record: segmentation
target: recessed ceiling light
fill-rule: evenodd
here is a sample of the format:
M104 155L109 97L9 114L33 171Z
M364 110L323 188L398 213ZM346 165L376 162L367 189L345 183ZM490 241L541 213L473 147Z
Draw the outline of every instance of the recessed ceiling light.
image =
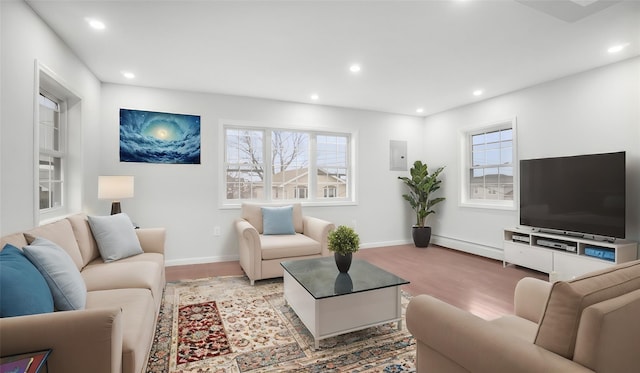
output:
M313 100L317 100L319 99L319 95L314 93L315 94L311 94L310 97Z
M424 112L424 108L420 107L421 108L417 108L416 111L418 113L422 113Z
M361 71L361 66L358 64L352 64L349 69L351 72L356 73Z
M608 51L610 53L616 53L621 51L625 48L631 44L628 43L624 43L622 44L616 45L609 48Z
M122 71L122 75L126 78L128 79L132 79L135 78L135 74L131 73L133 72L126 71Z
M95 19L90 18L86 18L86 20L90 26L94 29L99 30L103 30L107 27L106 26L102 21Z
M473 95L475 96L479 96L483 94L483 90L475 90L474 92L473 90Z

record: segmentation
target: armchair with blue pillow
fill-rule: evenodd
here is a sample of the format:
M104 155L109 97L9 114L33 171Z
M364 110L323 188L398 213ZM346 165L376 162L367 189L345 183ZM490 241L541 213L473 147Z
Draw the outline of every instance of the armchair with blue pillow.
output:
M264 205L252 203L243 203L241 217L236 220L235 224L239 245L240 264L252 284L257 280L279 277L283 277L283 269L279 263L283 261L297 259L306 259L330 255L328 248L328 233L336 227L333 223L317 218L303 215L300 203L273 205Z

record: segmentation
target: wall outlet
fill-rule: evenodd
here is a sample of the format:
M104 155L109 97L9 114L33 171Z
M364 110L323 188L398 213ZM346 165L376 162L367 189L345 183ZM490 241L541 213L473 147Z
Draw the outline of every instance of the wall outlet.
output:
M221 234L220 226L215 226L213 231L213 235L216 236L220 236Z

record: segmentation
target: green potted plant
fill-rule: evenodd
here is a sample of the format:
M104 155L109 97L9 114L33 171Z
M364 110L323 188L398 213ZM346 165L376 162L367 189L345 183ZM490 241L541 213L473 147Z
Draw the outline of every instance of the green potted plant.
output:
M441 181L438 177L445 167L440 167L434 172L429 174L427 165L417 159L410 170L411 177L398 177L409 189L409 193L403 194L403 198L410 204L416 215L416 223L413 227L412 232L414 243L417 247L428 247L431 236L431 227L425 225L428 216L435 213L432 207L446 199L444 197L430 198L431 193L434 192L440 188Z
M358 234L351 228L347 226L341 225L329 233L328 238L328 249L333 252L337 267L341 273L346 273L350 269L352 258L352 254L358 251L360 242Z

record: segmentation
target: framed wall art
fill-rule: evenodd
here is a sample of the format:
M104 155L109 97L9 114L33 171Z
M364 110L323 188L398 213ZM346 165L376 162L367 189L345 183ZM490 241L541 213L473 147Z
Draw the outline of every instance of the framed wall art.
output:
M158 163L167 164L201 164L201 149L200 116L126 109L120 109L120 162Z

